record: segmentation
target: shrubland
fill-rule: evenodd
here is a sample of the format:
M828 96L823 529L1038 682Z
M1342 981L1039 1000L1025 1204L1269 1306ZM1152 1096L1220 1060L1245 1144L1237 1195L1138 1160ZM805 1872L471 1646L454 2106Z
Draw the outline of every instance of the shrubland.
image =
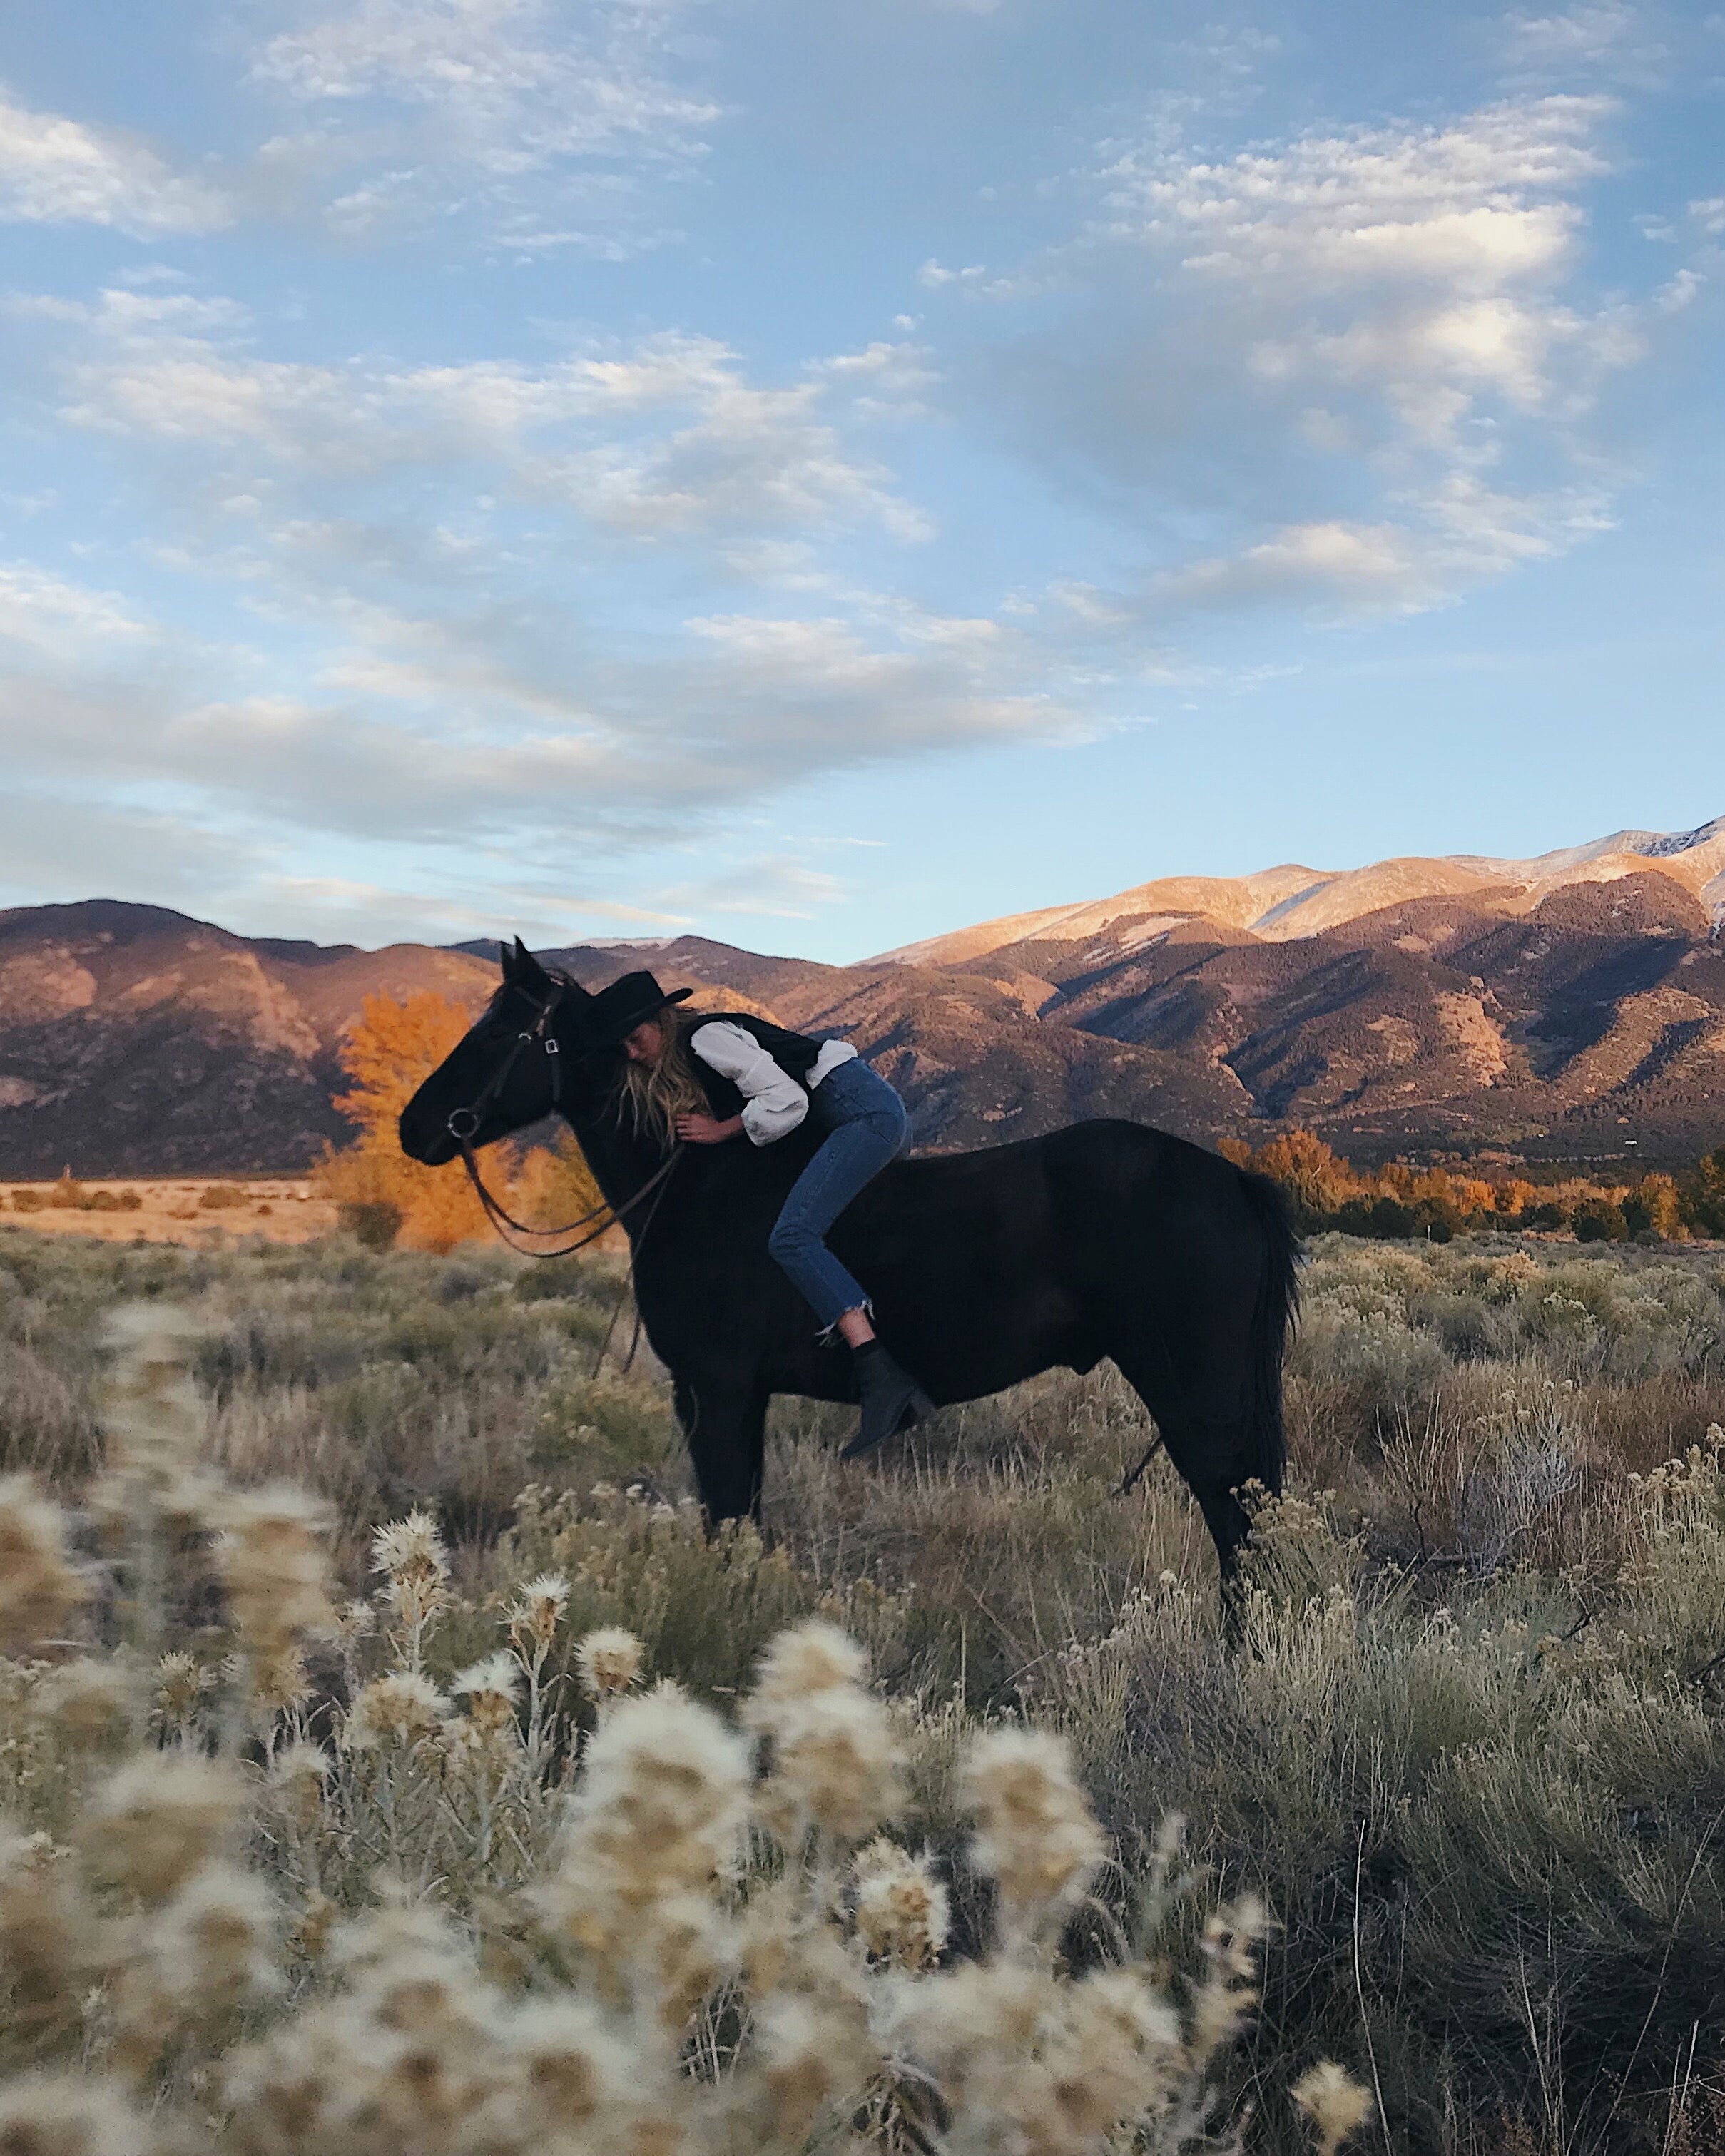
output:
M1289 1375L1290 1489L1260 1505L1236 1640L1223 1635L1207 1536L1164 1460L1115 1495L1151 1436L1137 1399L1106 1366L948 1412L877 1464L839 1468L842 1412L787 1400L774 1413L764 1527L701 1532L660 1373L621 1368L617 1260L526 1266L496 1250L368 1252L354 1242L220 1254L81 1246L13 1229L0 1235L0 1472L9 1473L0 1604L18 1644L0 1694L0 1952L13 1991L0 2143L69 2150L202 2137L218 2148L1023 2148L1311 2147L1314 2138L1458 2156L1707 2150L1725 2134L1725 1254L1697 1243L1588 1249L1502 1235L1409 1246L1319 1237ZM130 1347L100 1345L121 1306L157 1313L181 1346ZM182 1804L199 1821L198 1863L124 1853L173 1845ZM27 1593L18 1553L40 1546L58 1564ZM28 1942L64 1925L63 1960L39 1968Z

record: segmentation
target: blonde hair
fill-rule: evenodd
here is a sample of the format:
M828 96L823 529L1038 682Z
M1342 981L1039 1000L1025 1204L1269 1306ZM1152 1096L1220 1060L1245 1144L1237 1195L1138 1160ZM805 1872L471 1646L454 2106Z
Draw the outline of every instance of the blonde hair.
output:
M709 1104L693 1065L686 1041L692 1027L680 1022L668 1010L660 1012L656 1020L665 1045L659 1060L651 1065L625 1059L618 1088L620 1111L627 1113L635 1134L650 1133L666 1150L675 1141L675 1117L687 1112L707 1112Z

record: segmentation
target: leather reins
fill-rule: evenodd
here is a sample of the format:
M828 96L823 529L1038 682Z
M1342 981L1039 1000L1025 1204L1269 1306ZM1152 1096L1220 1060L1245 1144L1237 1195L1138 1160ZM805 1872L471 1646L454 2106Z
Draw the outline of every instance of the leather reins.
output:
M548 1059L553 1111L562 1106L562 1048L548 1026L566 991L560 983L540 1007L533 1026L519 1033L508 1052L471 1104L450 1111L445 1127L459 1148L465 1171L490 1224L506 1246L536 1260L563 1257L586 1247L624 1219L650 1195L655 1199L639 1230L643 1238L652 1220L665 1184L685 1149L679 1141L662 1166L620 1207L604 1201L572 1222L543 1228L517 1221L483 1183L472 1142L488 1109L501 1093L523 1051L536 1045ZM547 1239L575 1234L578 1239L557 1250L540 1250L513 1241L510 1232Z

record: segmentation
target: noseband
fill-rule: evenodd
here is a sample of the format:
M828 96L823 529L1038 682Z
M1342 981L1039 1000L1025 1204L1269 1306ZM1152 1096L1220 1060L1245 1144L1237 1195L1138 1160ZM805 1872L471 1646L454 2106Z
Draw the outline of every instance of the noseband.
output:
M514 1219L485 1187L480 1174L473 1144L485 1115L502 1091L522 1053L536 1044L548 1059L552 1111L562 1111L562 1050L549 1025L566 993L565 984L558 982L538 1009L533 1025L519 1032L504 1058L470 1105L452 1111L446 1120L446 1130L459 1148L466 1173L489 1221L506 1245L531 1258L553 1258L568 1255L597 1240L656 1191L660 1194L684 1150L681 1142L675 1144L663 1165L620 1207L604 1201L575 1221L553 1227L538 1227ZM514 1242L510 1232L546 1239L589 1230L573 1242L555 1250L542 1250ZM656 1195L640 1229L644 1236L658 1207Z

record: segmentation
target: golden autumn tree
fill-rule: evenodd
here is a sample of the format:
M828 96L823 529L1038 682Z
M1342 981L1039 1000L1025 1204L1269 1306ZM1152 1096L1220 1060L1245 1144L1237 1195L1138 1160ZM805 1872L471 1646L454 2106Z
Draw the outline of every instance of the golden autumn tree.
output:
M1275 1137L1250 1154L1250 1168L1277 1182L1292 1204L1301 1226L1315 1226L1327 1219L1347 1198L1355 1194L1360 1186L1349 1165L1313 1133L1296 1129Z
M456 1165L434 1169L409 1159L400 1149L396 1125L407 1101L466 1033L472 1020L464 1006L436 992L421 992L402 1001L382 993L368 996L339 1048L340 1064L351 1085L333 1104L357 1128L357 1142L341 1151L328 1148L316 1171L317 1184L339 1206L342 1221L373 1245L384 1248L398 1238L408 1246L441 1252L491 1231L465 1173ZM504 1204L525 1219L571 1219L598 1203L598 1193L571 1134L565 1132L553 1149L536 1149L520 1164L499 1153L497 1181Z

